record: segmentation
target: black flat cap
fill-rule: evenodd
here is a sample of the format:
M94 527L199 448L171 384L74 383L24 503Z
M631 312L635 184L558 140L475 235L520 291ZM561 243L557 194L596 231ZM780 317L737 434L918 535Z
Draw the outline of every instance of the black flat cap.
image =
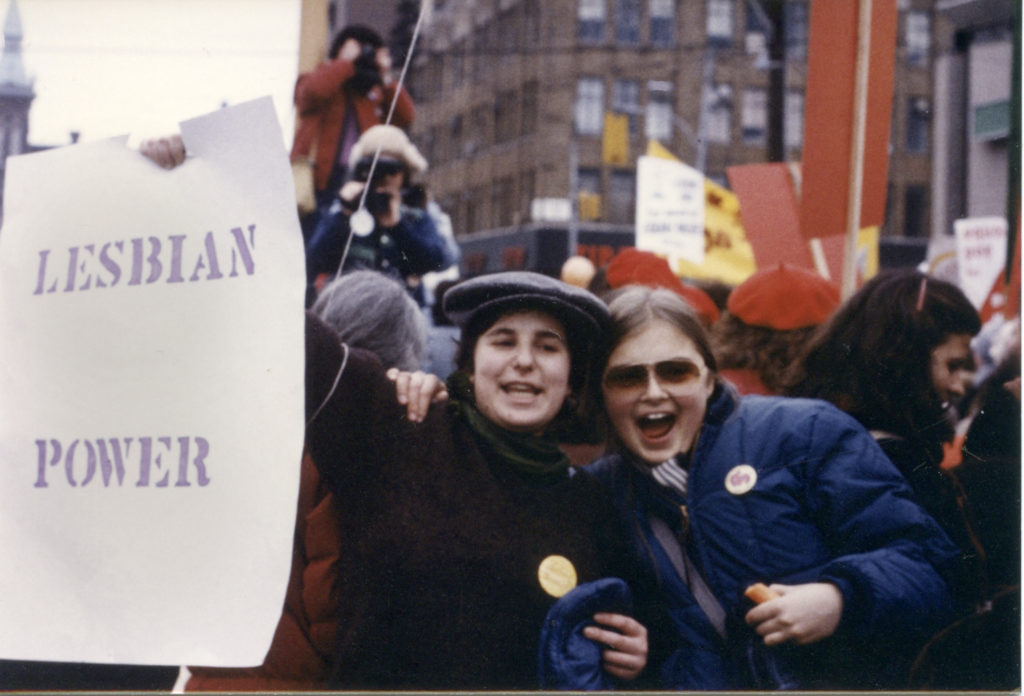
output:
M548 311L561 320L574 339L597 342L606 340L610 326L610 315L606 305L592 293L539 273L524 271L511 271L478 276L458 283L444 294L443 307L446 314L460 328L465 329L480 316L492 317L508 311L538 309Z

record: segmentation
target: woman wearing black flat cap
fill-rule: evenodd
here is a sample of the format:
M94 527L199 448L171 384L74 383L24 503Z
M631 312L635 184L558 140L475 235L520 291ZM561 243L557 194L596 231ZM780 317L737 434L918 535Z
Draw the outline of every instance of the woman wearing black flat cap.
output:
M433 406L420 423L409 422L382 365L370 355L341 345L331 331L311 318L307 334L307 448L340 506L341 544L337 581L338 625L332 686L343 688L472 689L537 689L539 634L556 599L577 586L608 577L629 578L624 544L609 500L589 475L570 475L569 459L557 448L556 430L579 416L574 405L586 400L594 370L601 366L609 312L592 294L539 274L518 272L487 275L460 283L445 295L445 310L463 330L457 370L449 381L450 402ZM583 634L603 644L604 672L620 678L634 678L645 665L647 648L645 627L623 614L601 614Z

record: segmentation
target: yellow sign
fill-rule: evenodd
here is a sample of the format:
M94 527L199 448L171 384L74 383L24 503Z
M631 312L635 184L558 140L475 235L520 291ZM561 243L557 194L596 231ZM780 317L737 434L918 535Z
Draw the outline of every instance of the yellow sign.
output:
M737 286L755 272L756 266L752 249L746 237L739 214L739 201L737 196L726 188L705 177L705 248L704 261L699 264L680 258L674 259L674 271L681 276L694 279L715 280ZM649 140L646 155L679 161L670 151L655 140Z
M621 114L606 112L604 116L604 124L602 142L602 161L606 164L622 166L627 165L629 161L629 118L627 114Z
M587 191L580 191L578 195L578 205L579 219L583 221L590 221L599 220L601 216L601 194Z
M857 246L857 271L859 282L863 283L876 275L879 269L879 229L877 225L859 230Z

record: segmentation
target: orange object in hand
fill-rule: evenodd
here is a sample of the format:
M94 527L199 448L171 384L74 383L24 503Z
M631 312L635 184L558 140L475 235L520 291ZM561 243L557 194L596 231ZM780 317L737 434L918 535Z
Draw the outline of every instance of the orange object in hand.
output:
M762 583L759 582L752 585L745 590L744 595L758 605L769 600L781 596Z

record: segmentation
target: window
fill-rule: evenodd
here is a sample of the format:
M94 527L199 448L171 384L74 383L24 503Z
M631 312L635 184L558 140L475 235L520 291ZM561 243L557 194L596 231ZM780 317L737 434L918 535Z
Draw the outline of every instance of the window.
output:
M731 142L732 90L728 85L720 84L713 87L713 93L715 97L712 101L706 115L705 131L708 142L725 144Z
M930 45L930 19L928 13L921 11L908 11L905 18L905 29L906 59L908 64L913 66L926 67L929 61Z
M520 119L517 109L516 93L511 91L497 93L494 106L495 138L495 142L506 142L516 137L519 126Z
M673 0L650 0L649 6L650 22L650 41L654 46L667 47L675 44L675 5Z
M465 76L466 46L464 41L454 47L450 54L451 66L451 81L453 89L458 89L465 85Z
M763 9L760 15L749 7L746 16L746 26L744 38L745 52L753 58L755 67L759 69L767 69L769 64L768 59L768 40L765 32L766 28L763 22L768 18L763 15Z
M578 214L580 220L589 221L600 219L600 206L601 180L600 169L580 168L577 173Z
M761 145L765 144L767 113L767 95L765 89L744 89L741 118L742 136L744 144L751 145Z
M517 211L520 219L527 218L535 195L535 171L528 170L521 173L519 180L519 210Z
M908 153L919 154L927 153L929 148L930 128L930 106L927 99L922 97L910 98L908 109L905 146Z
M929 237L928 204L928 191L925 185L908 185L904 192L904 234L908 237Z
M472 189L470 199L470 205L468 213L470 224L470 232L478 231L488 229L488 212L486 203L489 197L487 187L482 186Z
M578 39L583 42L600 42L604 40L606 19L605 0L579 0L578 9Z
M465 140L470 143L471 151L473 152L486 147L492 144L492 129L493 107L482 105L472 110L471 115L471 128Z
M491 205L493 222L492 227L503 227L512 224L514 212L513 203L514 198L513 182L511 178L500 178L493 183Z
M783 10L783 16L787 59L798 60L804 60L807 56L808 22L808 4L800 0L791 0L785 3Z
M529 135L536 132L538 123L538 84L535 80L523 84L522 101L522 116L520 122L520 135Z
M647 86L648 98L646 107L645 134L647 138L665 141L671 140L672 132L672 126L674 115L672 105L671 83L660 81L650 81Z
M610 175L607 211L607 221L614 223L626 224L635 222L635 208L636 190L635 173L631 170L613 170Z
M706 23L707 35L709 42L721 45L731 44L733 32L733 13L732 0L707 0L707 10Z
M599 169L587 168L580 168L578 171L577 186L579 192L583 192L596 194L600 194L601 190L601 174Z
M543 22L542 9L539 0L523 0L523 4L522 9L524 20L523 32L524 44L528 46L539 44L542 40L542 20Z
M797 91L787 91L785 99L785 117L784 130L786 147L797 149L802 147L802 143L804 123L804 93Z
M601 78L583 78L578 81L575 109L575 125L577 134L584 135L601 135L603 128L604 94L604 86Z
M451 119L449 130L449 145L447 153L448 155L446 159L457 159L462 156L463 120L461 115L456 115Z
M629 132L632 136L637 133L637 118L640 113L639 97L640 87L638 82L630 80L617 80L613 85L612 103L611 108L614 112L627 115L629 123Z
M616 0L616 21L615 30L617 42L632 45L638 45L640 41L641 11L641 0Z

